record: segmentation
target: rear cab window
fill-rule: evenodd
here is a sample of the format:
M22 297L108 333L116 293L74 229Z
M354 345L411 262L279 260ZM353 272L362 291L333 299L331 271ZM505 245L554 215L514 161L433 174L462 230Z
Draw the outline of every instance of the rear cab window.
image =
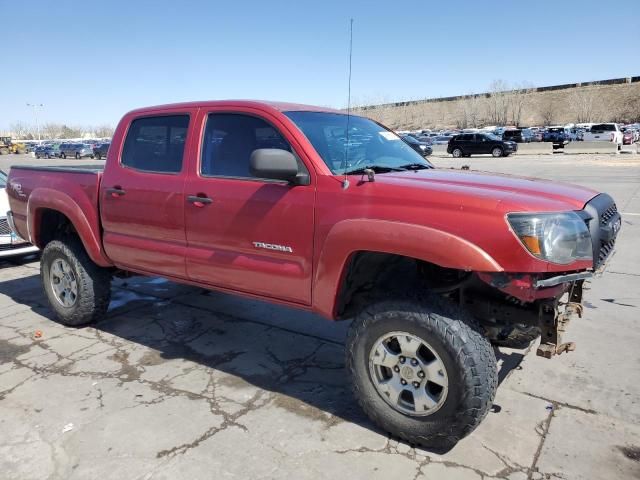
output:
M130 124L124 144L121 157L121 164L126 167L145 172L164 173L179 173L182 169L185 145L189 123L189 115L185 114L178 115L162 115L136 118Z

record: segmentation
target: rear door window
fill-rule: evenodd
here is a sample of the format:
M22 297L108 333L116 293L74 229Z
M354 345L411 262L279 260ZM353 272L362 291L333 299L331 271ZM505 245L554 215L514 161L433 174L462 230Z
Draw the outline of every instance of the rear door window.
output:
M189 122L189 115L170 115L139 118L133 120L129 128L123 149L121 160L122 165L138 170L150 172L165 173L179 173L182 168L185 144Z

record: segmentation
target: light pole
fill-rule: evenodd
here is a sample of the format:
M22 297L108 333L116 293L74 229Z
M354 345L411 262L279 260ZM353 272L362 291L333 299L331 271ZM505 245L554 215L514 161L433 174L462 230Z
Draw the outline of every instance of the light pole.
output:
M41 104L33 104L27 103L26 105L29 107L33 108L36 124L38 136L38 141L40 145L41 141L40 128L39 126L37 109L40 108L44 107L44 104L40 103Z

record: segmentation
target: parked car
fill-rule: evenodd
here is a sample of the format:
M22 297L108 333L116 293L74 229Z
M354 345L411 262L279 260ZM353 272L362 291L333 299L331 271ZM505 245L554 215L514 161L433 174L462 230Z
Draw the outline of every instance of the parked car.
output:
M93 149L86 144L76 143L62 143L60 146L60 157L65 158L69 157L78 159L88 157L93 158Z
M623 132L623 145L630 145L634 143L634 133L631 130Z
M431 155L433 151L431 146L425 142L420 141L411 135L405 135L400 137L413 149L418 153L424 157Z
M60 149L58 145L44 145L36 147L34 154L36 159L43 158L55 158L60 156Z
M444 145L448 144L452 137L453 136L449 136L437 135L439 136L432 137L432 144L435 145Z
M612 142L617 144L619 149L623 143L623 133L617 123L602 123L600 124L594 124L589 131L585 132L583 137L584 141L599 141Z
M93 149L94 158L98 159L105 158L106 158L110 144L111 143L101 143L94 146Z
M487 133L477 133L473 134L462 134L454 136L448 143L447 152L457 158L462 157L467 157L477 154L490 154L495 157L507 156L517 151L517 143L513 141L505 140L495 135Z
M63 324L76 327L102 319L109 309L112 275L131 271L309 310L332 320L352 319L346 341L346 367L357 401L375 424L410 443L434 449L447 449L482 423L492 405L499 379L492 344L535 339L542 333L538 354L548 358L573 349L561 340L571 318L582 312L583 281L604 268L622 224L612 197L588 188L543 180L434 168L390 130L365 117L317 107L268 102L222 101L185 103L140 109L127 113L119 123L103 170L13 166L8 180L11 212L18 233L42 248L40 278L52 312ZM518 145L485 135L477 143L495 145L497 156ZM278 137L281 148L264 147L263 139ZM609 353L596 349L591 353L605 358Z
M8 219L9 201L6 190L7 180L7 176L4 172L0 170L0 259L33 253L38 251L38 248L32 245L15 233Z
M554 149L563 148L570 141L570 137L568 132L566 128L561 126L556 126L552 127L548 127L543 133L543 141L552 143Z
M507 140L512 141L518 143L529 143L535 140L535 134L529 129L526 128L522 129L515 129L505 130L502 135L503 140Z

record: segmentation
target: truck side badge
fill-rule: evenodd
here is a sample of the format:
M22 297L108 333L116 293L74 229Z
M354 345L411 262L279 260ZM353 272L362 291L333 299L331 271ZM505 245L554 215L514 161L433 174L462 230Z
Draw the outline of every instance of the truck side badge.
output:
M252 242L254 246L254 247L259 248L278 251L289 253L293 253L293 251L291 247L290 246L286 246L261 242Z

